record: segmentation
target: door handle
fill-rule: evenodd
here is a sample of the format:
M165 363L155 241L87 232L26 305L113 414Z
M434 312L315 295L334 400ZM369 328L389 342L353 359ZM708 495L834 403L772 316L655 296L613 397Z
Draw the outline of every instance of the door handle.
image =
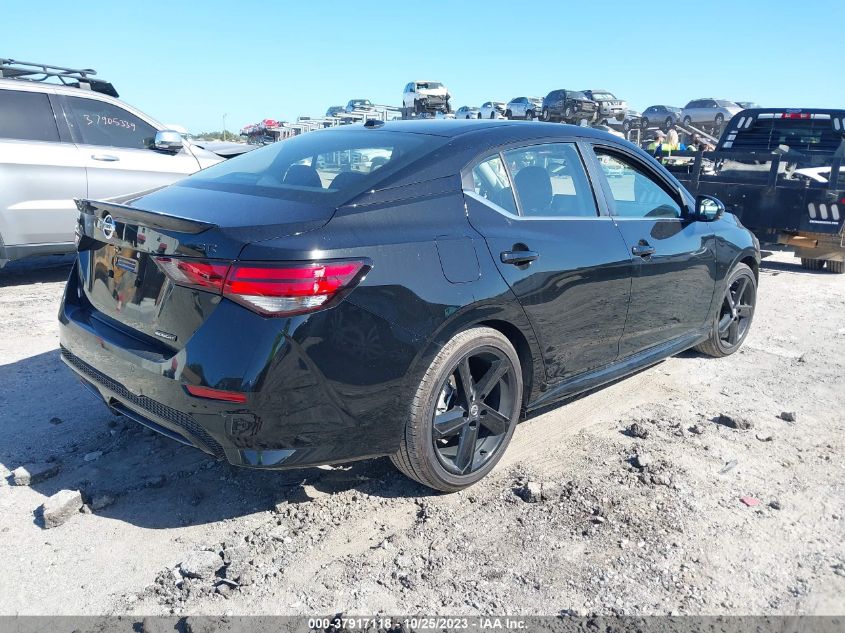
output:
M501 262L518 266L521 265L529 264L539 258L539 253L532 251L502 251L500 255Z
M108 162L114 162L120 160L118 156L107 154L94 154L90 156L94 160Z
M651 246L648 242L644 240L640 240L638 244L632 247L632 251L633 255L643 257L643 258L648 257L655 253L656 251L655 247Z

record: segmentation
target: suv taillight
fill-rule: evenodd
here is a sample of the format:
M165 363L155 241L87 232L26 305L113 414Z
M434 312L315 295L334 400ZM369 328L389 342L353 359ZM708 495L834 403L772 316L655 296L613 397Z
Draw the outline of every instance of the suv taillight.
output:
M221 295L265 316L288 316L306 313L324 308L350 291L362 280L372 266L365 260L344 260L340 261L269 263L261 262L230 262L159 257L154 260L166 275L176 284L214 292Z

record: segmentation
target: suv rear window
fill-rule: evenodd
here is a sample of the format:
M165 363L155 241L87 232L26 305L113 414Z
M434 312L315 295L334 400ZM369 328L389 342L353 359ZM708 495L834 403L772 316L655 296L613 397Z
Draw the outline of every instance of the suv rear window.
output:
M273 144L207 168L179 182L177 186L196 187L304 202L337 205L364 191L391 174L448 142L449 138L430 135L359 129L316 131Z
M47 94L35 92L11 90L0 90L0 138L23 140L58 142L59 138L57 126Z
M757 118L750 128L734 129L730 131L737 134L729 149L748 151L772 151L780 148L788 152L805 152L830 154L845 150L845 133L833 129L832 119L796 119L774 118Z

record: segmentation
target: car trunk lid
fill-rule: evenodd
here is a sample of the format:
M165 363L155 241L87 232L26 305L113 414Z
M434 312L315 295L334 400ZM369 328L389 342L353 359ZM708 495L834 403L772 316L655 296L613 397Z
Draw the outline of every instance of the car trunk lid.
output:
M178 349L184 344L220 304L220 293L176 283L165 272L173 262L207 262L216 270L225 270L231 262L236 261L246 244L313 230L326 224L334 212L332 207L229 193L192 189L189 206L187 193L180 187L171 187L120 202L78 201L80 211L77 232L78 239L80 288L93 316L134 335ZM208 273L206 269L194 271L201 275Z

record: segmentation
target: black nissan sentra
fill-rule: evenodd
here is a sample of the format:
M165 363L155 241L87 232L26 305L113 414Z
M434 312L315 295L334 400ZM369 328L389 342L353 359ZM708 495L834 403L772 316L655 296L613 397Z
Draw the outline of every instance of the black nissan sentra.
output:
M288 468L388 455L405 475L440 491L458 491L485 476L502 456L520 418L530 411L629 374L689 348L717 357L737 351L748 333L755 307L759 254L757 240L714 198L693 198L667 171L641 150L610 135L582 127L507 121L414 121L348 126L310 133L234 158L165 188L109 202L80 201L78 256L61 305L61 355L112 411L233 464L258 468Z

